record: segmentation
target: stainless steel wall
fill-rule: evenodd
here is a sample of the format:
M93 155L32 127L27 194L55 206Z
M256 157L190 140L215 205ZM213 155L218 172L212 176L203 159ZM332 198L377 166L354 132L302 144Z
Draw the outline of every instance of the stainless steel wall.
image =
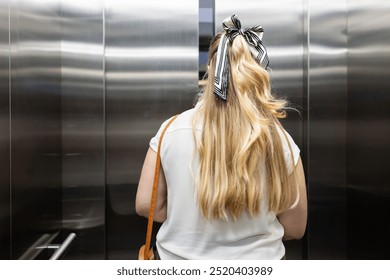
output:
M62 124L62 167L63 201L62 205L63 215L63 230L64 238L68 233L73 232L77 235L70 250L66 255L66 259L105 259L105 100L104 77L104 26L103 1L90 0L90 1L67 0L61 2L61 52Z
M143 3L126 3L122 1L84 1L14 0L1 2L0 52L1 58L1 116L1 217L1 258L38 258L37 248L55 240L61 242L70 231L76 233L74 244L65 258L74 259L137 258L137 245L143 242L145 230L145 219L137 217L134 210L135 193L140 171L149 140L166 118L191 107L197 91L198 79L198 2L165 1L163 7L159 1Z
M389 242L390 230L389 216L390 210L390 166L389 162L390 154L390 79L390 2L385 0L367 0L355 1L348 0L348 116L347 149L348 205L347 218L348 230L347 259L389 259L390 246Z
M280 96L284 96L301 111L301 115L294 111L290 111L288 118L282 123L301 149L301 154L305 166L306 161L305 156L307 152L307 146L304 145L304 132L305 100L307 92L305 88L304 77L305 70L304 63L306 43L306 36L304 32L305 15L304 4L303 0L279 0L259 1L243 0L237 5L237 1L229 0L215 0L215 15L216 31L221 31L223 19L234 14L238 15L242 24L246 27L250 27L257 24L261 24L265 30L263 39L269 53L271 72L272 85L275 93ZM287 259L300 259L304 258L305 239L302 240L286 242L287 254Z
M139 1L130 2L115 0L105 2L105 73L106 95L106 188L107 196L106 213L107 259L137 258L139 244L144 243L146 220L137 216L134 207L135 194L141 169L150 138L154 135L163 121L169 117L191 107L197 91L198 81L198 1Z
M10 76L11 144L11 180L12 184L11 199L11 222L12 226L11 239L11 259L31 257L36 253L28 249L33 247L34 243L46 236L54 235L61 227L61 83L60 28L59 13L59 2L36 0L11 0L10 5Z
M10 60L9 55L9 0L0 0L0 259L9 259L11 250L10 213L10 142L9 136L10 122L9 113L10 108L9 103L10 99L9 92L9 64Z
M346 194L346 163L347 85L347 12L346 1L334 1L316 0L308 2L308 22L309 26L308 47L308 86L307 91L308 99L307 130L308 158L307 162L309 197L308 252L308 259L344 259L346 255L346 209L347 205Z

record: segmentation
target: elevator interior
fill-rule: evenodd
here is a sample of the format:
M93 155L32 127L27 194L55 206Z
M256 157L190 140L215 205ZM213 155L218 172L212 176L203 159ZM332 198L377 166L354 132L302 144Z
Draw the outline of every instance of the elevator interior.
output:
M199 74L204 70L204 55L209 38L221 28L220 24L225 17L236 13L246 27L261 23L265 30L264 41L269 52L273 90L277 95L286 97L300 112L291 111L284 124L300 148L307 178L309 205L309 218L307 231L303 240L286 242L288 259L388 259L390 231L390 176L388 159L390 155L390 79L390 2L385 0L346 0L336 1L314 0L243 0L239 2L231 0L169 1L71 0L0 0L0 259L49 259L60 244L67 240L70 245L60 259L136 259L138 246L143 243L146 221L135 214L134 201L137 182L149 140L166 118L192 107L198 91Z

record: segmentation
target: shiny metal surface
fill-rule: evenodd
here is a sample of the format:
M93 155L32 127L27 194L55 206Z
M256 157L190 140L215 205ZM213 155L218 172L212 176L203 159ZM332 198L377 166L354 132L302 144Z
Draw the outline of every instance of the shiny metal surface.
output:
M389 242L390 230L389 216L390 210L390 166L389 162L390 154L390 67L390 2L385 0L367 0L355 1L348 0L348 131L347 142L348 207L347 218L348 227L347 258L352 259L389 259L390 246Z
M57 260L61 258L62 256L68 249L71 244L75 239L77 235L74 233L70 233L64 241L63 243L57 246L54 247L58 248L56 250L50 258L50 260Z
M31 245L19 258L19 260L33 260L37 259L39 255L40 255L46 250L50 248L50 245L53 240L58 236L57 232L56 234L44 234L40 237L34 242Z
M9 0L0 0L0 259L9 259L10 257L11 246L10 219L10 179L10 135L9 100L9 49Z
M62 129L62 144L63 222L64 233L75 232L77 236L71 249L67 252L65 259L105 259L105 101L104 78L104 30L103 1L92 0L88 1L61 1L61 63Z
M308 229L309 241L308 254L310 259L344 259L346 255L346 240L347 236L346 219L346 163L347 93L347 5L346 1L329 2L324 0L308 2L310 27L309 48L309 86L308 90L309 100L308 129L309 155L309 224Z
M234 14L238 15L243 27L250 27L257 24L261 24L265 31L263 39L268 51L272 70L271 76L273 89L277 95L286 97L303 115L291 110L288 117L283 123L288 132L290 133L301 150L301 155L306 166L304 156L307 151L307 146L302 145L304 141L303 126L303 119L305 106L304 102L306 91L304 87L304 69L303 65L305 53L304 15L304 3L300 0L278 0L258 1L244 0L237 4L237 1L229 0L215 0L215 17L216 31L221 31L223 19ZM286 243L287 259L302 259L306 240L292 241Z
M60 32L59 11L60 3L51 1L11 0L10 5L11 93L11 161L12 201L11 205L12 219L12 233L11 254L10 258L17 259L43 234L54 234L61 228L61 90L60 83L61 79Z
M107 202L106 207L107 259L136 259L138 255L138 245L144 242L146 226L146 219L136 216L134 206L135 194L142 165L149 141L164 120L173 115L190 108L196 95L198 84L198 1L132 1L113 0L105 2L105 72L106 94L106 156Z
M215 13L214 0L200 0L199 3L199 75L200 83L203 82L203 78L205 74L207 69L208 55L209 44L213 37L215 32L215 25L214 21Z

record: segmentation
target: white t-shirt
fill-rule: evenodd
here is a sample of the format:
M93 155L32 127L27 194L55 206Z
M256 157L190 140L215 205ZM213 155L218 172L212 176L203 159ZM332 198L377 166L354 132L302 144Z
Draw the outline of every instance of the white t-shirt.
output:
M158 232L156 239L157 248L162 260L183 259L256 259L281 259L285 253L285 249L282 240L284 229L273 212L268 212L267 203L261 203L261 213L255 218L243 213L236 221L210 220L204 218L197 204L197 196L194 184L193 174L197 174L194 159L194 143L192 127L192 117L196 107L179 115L167 130L164 136L161 149L161 161L167 184L167 219L162 225ZM280 131L285 157L290 173L293 169L291 162L291 154L285 135ZM159 138L163 129L169 120L167 120L161 126L156 136L151 139L150 146L156 153ZM300 150L286 131L293 153L294 167L298 160ZM197 127L197 132L201 131L201 127Z

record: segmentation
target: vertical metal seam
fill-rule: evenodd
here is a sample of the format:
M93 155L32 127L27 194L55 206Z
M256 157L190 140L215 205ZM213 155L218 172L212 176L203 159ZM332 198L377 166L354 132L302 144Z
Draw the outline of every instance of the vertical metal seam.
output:
M349 9L348 0L345 0L345 19L346 17L345 26L345 33L346 39L345 46L346 50L345 59L346 66L345 89L346 93L345 100L345 136L344 134L345 140L345 148L344 152L345 160L345 207L346 222L345 229L346 234L345 236L346 240L345 245L345 259L348 259L348 224L349 226L348 219L348 201L349 203L348 194L348 170L349 166L348 161L348 152L349 118L349 101L349 62L348 64L349 56Z
M10 217L10 225L9 229L10 241L10 249L9 251L10 255L10 259L12 259L12 203L12 121L11 123L12 117L12 105L11 92L12 94L11 85L11 30L11 0L8 0L8 50L9 54L8 73L8 77L9 101L8 105L9 105L9 157L9 195L10 201L9 205Z
M310 81L311 83L310 74L311 62L310 41L311 40L310 33L310 9L309 4L310 0L305 0L307 4L306 19L307 23L307 38L306 42L307 56L307 60L306 64L307 76L306 80L307 86L306 91L307 89L306 95L307 93L307 105L306 103L307 109L307 156L306 154L307 162L307 178L310 183L310 166L309 162L310 158L310 124L309 126L310 120Z
M212 0L212 7L213 13L212 11L213 18L212 23L213 21L213 36L211 37L214 37L217 32L216 19L216 4L215 0Z
M304 91L304 97L303 103L306 108L306 124L304 124L303 134L304 144L306 148L305 153L305 159L307 195L309 199L310 189L310 124L310 61L310 3L309 5L310 0L303 0L303 14L304 12L303 32L306 37L304 41L304 63L303 67L304 73L303 81L305 86ZM304 248L303 256L307 259L310 259L309 245L310 241L309 228L310 224L308 219L306 233L306 248Z
M106 55L105 57L106 45L106 28L105 24L106 24L105 10L106 6L104 0L102 2L102 48L103 46L102 55L102 70L103 102L103 129L102 127L103 133L103 173L104 171L103 178L103 186L105 202L103 206L104 210L103 212L104 214L104 258L107 259L107 225L106 221L107 213L107 189L106 191L107 185L107 169L106 152L107 144L106 146L107 141L106 120L106 75L105 62Z
M60 228L61 232L64 228L64 171L64 146L63 148L64 140L63 130L64 126L63 111L64 111L63 106L63 60L64 62L63 53L63 32L64 19L63 4L63 0L61 0L59 4L60 30L60 51L60 91L60 120L61 118L60 125L60 181L61 195L60 193L61 204L60 219L61 217Z

